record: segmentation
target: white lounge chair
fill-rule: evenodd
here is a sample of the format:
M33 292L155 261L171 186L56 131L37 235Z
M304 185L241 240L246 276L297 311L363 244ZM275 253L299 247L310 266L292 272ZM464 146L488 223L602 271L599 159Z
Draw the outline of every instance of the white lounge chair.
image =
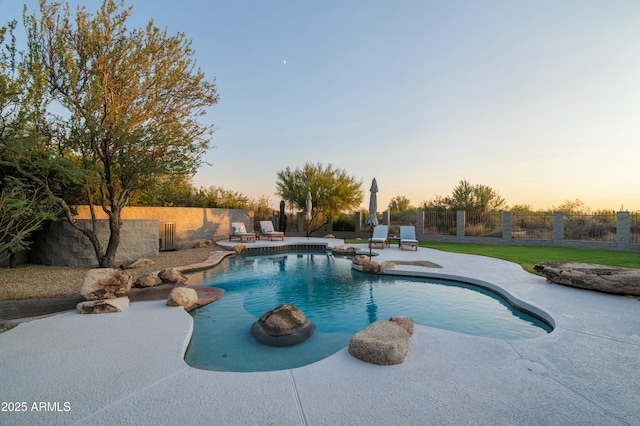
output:
M369 249L373 245L380 244L383 250L384 246L389 244L388 237L388 225L378 225L374 227L373 234L371 238L369 238Z
M400 226L400 234L399 247L402 251L403 246L415 247L416 252L417 250L418 242L416 238L415 230L415 226Z
M229 237L230 242L234 238L238 239L242 242L245 240L251 240L256 241L256 234L252 232L247 232L245 225L241 222L231 222L231 233Z
M271 221L260 221L261 232L259 233L258 238L267 237L271 242L275 238L280 238L284 240L284 232L275 231L273 225Z

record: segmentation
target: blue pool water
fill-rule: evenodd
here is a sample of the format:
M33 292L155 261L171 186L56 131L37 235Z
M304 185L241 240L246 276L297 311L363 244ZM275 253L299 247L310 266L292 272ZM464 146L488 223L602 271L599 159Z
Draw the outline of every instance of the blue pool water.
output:
M324 358L347 346L351 336L375 321L401 315L409 316L418 324L475 335L504 339L534 338L546 334L552 330L543 322L514 308L494 293L469 285L452 281L418 278L407 278L365 274L352 270L350 260L317 253L289 254L228 258L215 268L193 274L189 282L202 280L201 284L225 289L225 297L193 312L194 322L193 336L185 357L186 362L196 368L223 371L266 371L293 368L309 364ZM283 303L290 303L299 307L316 326L315 334L302 344L283 348L265 346L255 341L249 332L251 325L266 312Z

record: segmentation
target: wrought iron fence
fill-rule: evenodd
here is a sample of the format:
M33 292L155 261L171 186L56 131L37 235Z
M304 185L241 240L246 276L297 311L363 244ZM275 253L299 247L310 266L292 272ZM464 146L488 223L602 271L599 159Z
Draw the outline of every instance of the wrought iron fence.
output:
M424 211L424 235L456 235L456 212L448 211Z
M584 240L595 241L616 242L616 226L617 218L615 213L607 214L596 213L594 214L565 214L564 219L564 238L567 240Z
M636 212L630 214L630 243L640 243L640 213Z
M512 238L531 239L553 239L553 212L519 212L517 211L512 213Z
M497 211L495 212L489 212L485 213L481 212L465 212L465 236L471 236L494 237L498 238L502 237L502 213Z

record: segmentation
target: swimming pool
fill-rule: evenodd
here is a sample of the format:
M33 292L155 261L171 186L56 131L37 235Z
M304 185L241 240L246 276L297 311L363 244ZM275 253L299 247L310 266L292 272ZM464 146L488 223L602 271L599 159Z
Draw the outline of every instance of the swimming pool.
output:
M502 339L534 338L546 334L552 330L546 323L509 305L505 300L490 291L459 282L431 279L365 274L351 269L351 260L320 253L289 253L277 255L228 258L215 268L191 274L190 282L202 280L201 285L209 285L226 290L224 298L193 312L194 330L185 358L186 362L196 368L223 371L266 371L293 368L309 364L324 358L347 346L351 336L377 320L400 315L410 316L418 324L470 334ZM284 348L266 346L255 341L249 332L251 326L262 314L283 303L290 303L299 307L316 326L315 334L302 344Z

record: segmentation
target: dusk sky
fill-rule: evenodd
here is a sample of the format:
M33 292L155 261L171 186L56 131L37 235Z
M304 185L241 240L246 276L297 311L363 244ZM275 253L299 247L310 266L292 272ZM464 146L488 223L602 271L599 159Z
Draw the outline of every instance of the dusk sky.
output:
M276 173L288 167L301 168L306 162L330 164L363 181L366 208L371 179L377 178L379 210L384 210L392 197L402 194L415 206L438 195L447 196L461 179L495 188L509 205L525 204L544 209L578 198L593 209L640 210L640 2L635 0L449 1L290 1L140 0L127 3L135 7L130 27L143 27L152 17L159 28L167 27L170 34L183 32L193 40L197 64L211 79L215 77L221 101L202 119L216 128L206 160L213 165L202 167L193 182L198 186L219 186L256 198L266 195L277 208ZM0 0L0 26L13 19L21 20L23 3L33 10L38 1ZM85 1L90 12L103 1Z

